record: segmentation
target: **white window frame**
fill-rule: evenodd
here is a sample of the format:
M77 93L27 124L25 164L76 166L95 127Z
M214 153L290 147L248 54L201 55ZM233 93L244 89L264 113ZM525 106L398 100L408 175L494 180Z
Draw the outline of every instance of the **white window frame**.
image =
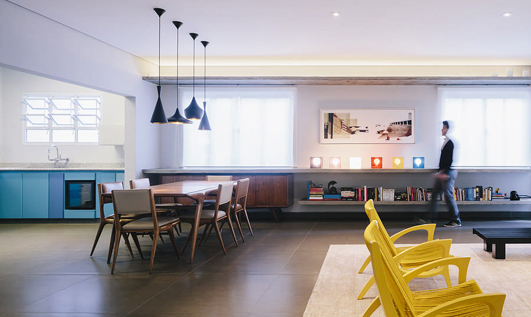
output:
M35 144L39 145L46 144L84 144L82 145L98 144L99 138L93 142L79 142L79 131L99 131L99 126L101 123L102 96L96 95L25 95L22 100L24 125L23 144ZM53 115L55 106L53 100L70 100L71 108L68 114L66 112L64 115L70 117L71 123L63 125L54 120ZM74 142L61 142L53 140L53 132L62 130L74 130ZM48 132L48 140L44 142L27 142L27 133L34 130L44 130ZM45 105L41 114L28 113L28 107L31 107L30 100L36 100L43 101ZM96 107L84 109L80 102L83 100L90 100L96 102ZM38 116L45 119L42 126L30 124L32 116ZM86 116L91 117L95 122L94 126L84 126L81 118ZM94 114L83 114L83 111L88 109L93 110ZM55 126L54 122L58 123Z
M531 139L527 130L531 124L531 89L527 87L474 87L466 86L462 87L439 87L438 91L439 99L439 121L450 120L449 136L457 146L454 152L454 167L461 167L514 168L531 166L531 150L528 145ZM463 100L467 100L468 109L480 110L477 116L471 117L470 111L461 105ZM453 111L445 106L445 101L453 99ZM489 107L496 110L501 114L493 119L492 111L487 113ZM515 111L519 109L518 115L507 114L511 109L507 107L514 107ZM439 146L443 145L443 138L439 139ZM495 119L496 125L491 124ZM518 120L513 120L514 116Z
M198 131L199 120L190 125L182 125L182 150L182 167L294 167L294 160L295 124L294 119L296 96L296 88L290 87L217 87L208 89L207 100L207 111L212 131ZM280 125L286 124L286 130L282 132L282 141L278 148L272 149L272 144L278 138L277 131L255 134L260 138L261 146L257 146L252 149L242 148L239 142L243 142L242 133L234 131L241 129L248 132L250 122L254 122L259 127L268 111L263 113L264 117L258 118L248 118L246 127L238 125L239 119L231 117L231 122L217 122L216 107L220 111L220 106L216 106L217 100L223 100L230 99L232 103L231 110L235 105L242 113L246 106L242 100L251 99L255 101L254 108L258 102L261 108L267 105L273 108L278 107L283 111ZM200 144L211 144L210 150L206 152L210 159L193 159L186 155L196 149L198 145L187 143L194 139L193 134L217 140L224 143L223 150L225 154L221 153L220 148L213 145L213 141L206 142L203 138ZM217 160L212 159L212 155L232 155L225 151L239 151L248 156L235 163L222 164L218 162L235 162L234 157ZM192 88L181 88L180 93L182 103L179 107L184 115L184 109L189 105L192 95ZM228 141L220 140L217 134L229 131L234 138ZM270 99L282 99L283 106L270 104ZM271 157L273 151L277 153L284 158L277 161ZM195 96L199 106L203 106L203 95ZM268 138L267 135L275 135L276 139ZM249 158L250 154L260 159ZM263 131L261 127L256 131ZM231 144L239 144L232 147ZM198 165L196 161L201 161Z

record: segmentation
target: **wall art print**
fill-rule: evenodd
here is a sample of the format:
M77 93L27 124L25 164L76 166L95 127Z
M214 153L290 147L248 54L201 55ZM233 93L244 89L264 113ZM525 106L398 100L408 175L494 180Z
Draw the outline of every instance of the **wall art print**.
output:
M388 109L342 109L340 110L320 109L320 142L325 144L328 143L387 143L394 144L401 143L408 144L415 143L415 114L414 110Z

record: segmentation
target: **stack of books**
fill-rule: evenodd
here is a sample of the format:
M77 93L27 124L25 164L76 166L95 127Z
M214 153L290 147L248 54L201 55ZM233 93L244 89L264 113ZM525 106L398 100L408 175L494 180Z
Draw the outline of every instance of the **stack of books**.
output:
M308 189L308 200L314 201L315 200L323 200L324 198L324 192L323 187L319 185L315 185L313 182L309 181L308 181L307 185Z

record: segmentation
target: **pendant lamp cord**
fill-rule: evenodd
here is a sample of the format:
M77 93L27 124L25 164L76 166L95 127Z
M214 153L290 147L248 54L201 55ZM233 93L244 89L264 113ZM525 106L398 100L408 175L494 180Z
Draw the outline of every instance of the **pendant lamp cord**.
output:
M204 100L206 103L206 44L204 47Z
M179 50L178 52L179 44L179 28L177 28L177 36L176 41L177 39L176 50L177 51L176 58L176 91L177 91L176 95L177 105L177 110L179 106L179 93L178 89L179 79Z
M161 70L160 59L161 61L160 57L161 53L160 54L161 40L161 16L159 15L159 47L159 66L158 64L159 71L158 86L160 86L160 79L161 75L160 68Z
M193 46L193 95L195 98L195 37L193 40L194 45Z

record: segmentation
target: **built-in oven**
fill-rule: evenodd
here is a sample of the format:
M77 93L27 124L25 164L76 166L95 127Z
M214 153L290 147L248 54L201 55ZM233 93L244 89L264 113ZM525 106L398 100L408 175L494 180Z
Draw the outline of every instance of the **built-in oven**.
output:
M96 206L96 184L95 180L65 180L65 209L78 210L94 210Z

